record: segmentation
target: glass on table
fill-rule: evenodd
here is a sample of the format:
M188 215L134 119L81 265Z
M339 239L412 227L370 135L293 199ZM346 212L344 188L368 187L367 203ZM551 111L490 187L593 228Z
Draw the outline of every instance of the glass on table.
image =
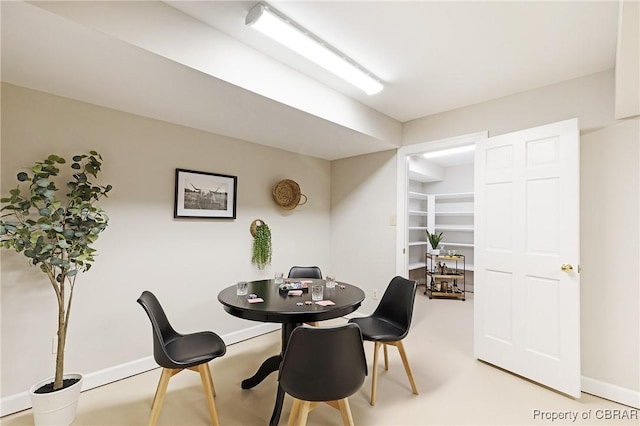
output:
M238 296L240 296L247 295L248 291L248 283L245 281L238 281L236 285L236 292Z
M323 286L321 285L316 284L311 286L311 297L312 301L319 301L323 300Z
M335 277L331 276L327 276L326 279L326 287L329 288L334 288L336 284Z
M283 274L282 272L276 272L274 276L275 284L279 285L284 283L284 279Z

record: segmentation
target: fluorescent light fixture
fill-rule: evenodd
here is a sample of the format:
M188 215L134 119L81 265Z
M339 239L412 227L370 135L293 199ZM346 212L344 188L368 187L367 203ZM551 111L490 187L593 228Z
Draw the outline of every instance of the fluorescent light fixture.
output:
M259 2L247 13L246 24L252 27L333 73L370 95L377 93L383 89L383 85L377 78L353 61L334 48L268 5Z
M458 147L436 151L428 152L423 154L423 157L427 159L440 157L468 152L475 151L475 145L467 145Z

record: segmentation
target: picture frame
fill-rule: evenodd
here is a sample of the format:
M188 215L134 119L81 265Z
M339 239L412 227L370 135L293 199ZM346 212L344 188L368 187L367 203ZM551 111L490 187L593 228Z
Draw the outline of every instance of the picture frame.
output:
M198 171L176 168L175 177L174 218L236 219L237 193L237 176L228 175Z

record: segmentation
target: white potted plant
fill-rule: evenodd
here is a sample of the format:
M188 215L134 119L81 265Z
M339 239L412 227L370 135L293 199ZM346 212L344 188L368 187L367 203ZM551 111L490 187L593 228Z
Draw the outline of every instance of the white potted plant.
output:
M430 233L429 230L426 230L427 237L430 244L432 248L430 251L431 254L436 256L440 255L440 252L439 245L442 238L443 233L442 232L438 234L434 233Z
M111 185L102 186L89 182L89 176L96 178L102 164L102 158L95 150L85 154L73 156L69 172L69 180L63 189L56 186L60 172L58 165L66 164L66 159L52 154L28 170L17 174L18 186L10 191L9 196L1 198L0 221L0 244L2 248L12 249L26 256L30 264L38 267L47 277L57 301L57 345L55 375L34 385L30 390L35 424L69 425L73 420L82 383L82 375L78 373L64 374L64 353L74 289L78 273L89 270L94 260L95 250L92 246L107 226L109 218L96 203L112 189ZM29 183L28 190L23 192L20 188L20 183ZM62 408L55 406L60 403Z

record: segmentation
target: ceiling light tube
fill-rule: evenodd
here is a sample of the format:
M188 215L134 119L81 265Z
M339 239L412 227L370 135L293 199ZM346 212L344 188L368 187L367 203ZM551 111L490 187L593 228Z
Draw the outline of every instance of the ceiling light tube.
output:
M475 150L475 145L467 145L459 147L441 150L437 151L427 152L423 154L423 157L427 159L440 157L450 155L473 151Z
M352 84L370 95L377 93L383 89L383 85L377 78L340 52L266 4L259 3L248 12L246 19L246 24L254 28Z

